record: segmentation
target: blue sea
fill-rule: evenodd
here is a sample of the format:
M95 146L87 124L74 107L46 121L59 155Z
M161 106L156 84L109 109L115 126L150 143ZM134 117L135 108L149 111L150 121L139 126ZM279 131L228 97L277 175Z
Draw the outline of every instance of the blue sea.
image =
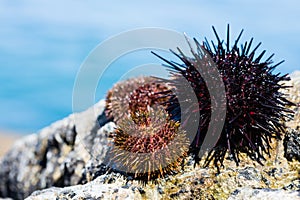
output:
M36 132L42 128L72 113L72 94L76 76L85 60L95 47L111 37L125 31L145 27L156 27L169 29L195 37L201 42L205 37L215 40L211 27L215 26L220 36L225 37L227 22L231 27L231 42L236 37L241 29L245 29L241 41L249 40L253 35L254 43L263 42L259 50L267 50L266 57L275 52L274 62L278 62L284 59L284 63L277 68L277 72L289 73L300 69L299 59L300 45L300 25L298 21L300 17L300 2L295 0L288 0L283 2L263 1L254 0L249 3L236 0L222 1L178 1L151 1L143 2L135 0L130 2L120 1L101 2L96 0L84 1L67 0L62 2L57 0L51 1L45 1L29 0L21 2L13 0L2 0L0 4L0 65L0 130L7 130L25 134ZM133 68L148 63L154 63L158 65L162 62L151 54L150 50L137 51L129 55L125 55L111 64L111 69L107 71L102 81L95 92L95 102L105 97L107 90L125 74ZM171 54L161 53L172 59Z

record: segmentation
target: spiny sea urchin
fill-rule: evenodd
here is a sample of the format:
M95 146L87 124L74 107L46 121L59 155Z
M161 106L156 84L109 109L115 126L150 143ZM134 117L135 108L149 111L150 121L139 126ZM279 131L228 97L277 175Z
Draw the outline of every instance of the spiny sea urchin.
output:
M115 84L112 89L109 90L106 99L106 117L111 118L116 122L128 115L129 115L129 101L130 93L134 90L141 85L145 84L147 82L152 82L148 78L140 77L139 78L131 79L126 80Z
M156 104L162 104L172 97L170 88L166 84L159 82L156 78L150 77L140 77L138 78L134 78L115 84L114 86L108 93L106 100L107 107L106 112L106 116L113 119L113 121L117 123L121 119L127 116L131 116L135 120L142 120L142 116L136 117L141 110L144 114L152 106ZM168 103L165 103L165 109L170 109L170 106L166 106ZM177 101L173 99L172 101Z
M148 124L150 119L149 117L149 113L151 106L158 105L160 105L164 103L169 101L171 92L168 88L164 83L160 83L152 77L152 82L149 82L142 85L137 88L130 93L129 100L129 109L130 115L132 119L135 123L139 124L143 123ZM169 104L167 103L164 104L164 109L168 109L168 107L170 111L170 106L166 106ZM151 77L147 79L151 80Z
M213 26L213 30L217 39L217 45L213 42L209 43L206 38L202 45L195 39L197 50L193 58L185 56L178 48L180 53L175 55L180 58L183 64L181 64L169 61L154 53L154 54L168 63L167 67L170 69L172 79L168 82L176 88L177 94L184 93L185 89L182 85L180 77L184 77L190 84L196 95L198 100L188 112L200 112L200 121L198 125L198 132L190 148L190 152L197 154L206 135L211 115L211 98L207 87L201 73L210 74L210 64L207 57L211 57L215 64L224 82L226 95L226 116L225 123L220 136L214 148L210 151L206 160L206 166L213 160L214 164L219 168L219 164L222 164L228 150L237 165L239 162L239 154L242 152L246 153L250 158L260 163L265 159L265 153L269 156L270 144L272 138L280 138L281 134L284 130L283 122L286 117L290 118L293 112L285 107L292 105L279 90L287 86L281 85L280 81L289 80L288 75L273 74L272 72L280 63L273 65L271 59L274 53L264 61L260 61L265 53L265 50L255 58L255 53L261 43L251 50L253 38L239 47L238 43L243 31L242 30L231 48L229 38L229 24L227 30L227 38L226 42L222 41ZM201 70L204 66L205 71Z
M112 139L112 149L110 153L110 163L114 163L113 168L126 173L144 181L158 177L162 177L168 174L179 171L179 166L182 160L187 154L189 145L189 141L186 137L185 132L180 129L179 122L169 119L173 111L172 106L169 102L178 102L171 93L170 87L154 78L148 77L142 77L128 80L117 84L109 91L107 99L107 116L117 123L117 128L110 136Z
M155 106L146 111L150 120L149 120L147 124L137 124L128 117L120 120L118 124L118 127L115 132L111 135L113 142L113 146L111 160L118 168L130 175L132 175L136 178L146 181L159 177L163 177L167 174L176 173L179 169L181 161L187 154L189 146L189 141L185 134L186 133L179 128L179 123L169 119L169 117L164 108Z

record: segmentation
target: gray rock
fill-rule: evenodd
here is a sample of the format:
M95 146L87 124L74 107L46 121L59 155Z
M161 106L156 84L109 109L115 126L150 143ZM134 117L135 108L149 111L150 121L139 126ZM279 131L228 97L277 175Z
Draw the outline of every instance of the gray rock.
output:
M292 159L298 160L300 163L300 129L297 130L291 129L290 128L285 136L283 143L284 145L284 152L285 150L284 156L290 161L292 161Z
M47 189L35 192L30 196L25 200L45 200L43 199L56 200L71 199L76 200L87 199L91 200L106 199L141 199L141 195L140 191L135 189L132 187L124 187L124 180L121 178L115 178L119 176L115 174L111 176L114 177L114 180L109 182L105 181L106 179L106 175L103 175L91 182L83 185L79 185L62 188L56 188L54 187Z
M229 200L245 200L243 199L252 200L296 200L300 199L300 192L294 191L293 192L289 191L282 190L262 189L255 189L247 187L245 188L236 189L233 193L228 199Z
M111 122L102 127L99 126L98 119L99 115L103 114L105 106L105 101L101 101L94 106L86 111L77 114L73 114L64 119L57 122L43 129L37 134L30 135L17 142L8 153L4 156L0 162L0 197L11 197L15 199L23 199L29 195L34 191L39 189L48 188L52 186L61 187L83 183L91 180L100 175L101 171L101 165L98 165L103 161L107 148L108 138L107 140L108 130L112 130L114 124ZM103 174L106 171L104 166ZM95 158L90 156L95 154Z
M70 199L74 200L89 199L93 200L100 199L174 199L227 199L227 195L221 194L226 190L226 186L233 189L228 198L229 200L260 199L291 199L296 200L300 198L300 192L296 190L292 191L288 191L284 189L254 189L254 187L258 185L261 180L257 180L258 171L253 168L246 167L236 171L239 172L238 179L245 179L245 182L242 181L233 183L228 182L221 186L218 186L229 178L225 177L218 182L214 177L214 185L211 185L209 180L211 175L207 174L209 170L197 168L192 172L180 174L176 177L171 177L156 184L142 185L135 181L129 181L124 179L124 177L116 173L105 174L98 177L93 181L83 185L79 185L62 188L52 188L34 192L31 196L30 196L25 200L40 200L44 199L55 200ZM253 186L247 186L252 181ZM241 184L244 187L236 187ZM208 188L214 188L211 190Z

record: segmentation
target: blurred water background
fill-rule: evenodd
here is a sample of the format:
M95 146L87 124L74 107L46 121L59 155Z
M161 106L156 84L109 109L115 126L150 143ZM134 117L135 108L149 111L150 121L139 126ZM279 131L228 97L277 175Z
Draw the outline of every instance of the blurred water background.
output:
M287 73L300 69L299 59L300 45L300 4L298 0L275 1L267 0L263 1L255 0L250 1L228 0L202 1L196 0L178 1L180 0L166 1L153 0L149 1L121 1L71 0L58 1L30 0L23 1L11 0L1 0L0 5L0 111L0 130L7 130L24 134L35 132L43 127L72 113L72 90L76 76L81 64L93 48L106 39L121 32L142 27L158 27L171 29L181 32L185 32L192 37L196 37L200 42L205 36L215 40L211 27L213 24L221 37L225 36L227 23L231 24L231 38L236 37L241 29L245 29L241 42L247 40L254 36L254 43L263 42L261 50L267 49L266 57L272 53L275 53L274 61L287 60L276 70ZM118 71L118 66L124 67L125 71L137 65L152 62L161 62L147 51L120 59L114 64L116 69L109 72L108 79L98 86L95 101L105 97L105 93L119 78L123 72Z

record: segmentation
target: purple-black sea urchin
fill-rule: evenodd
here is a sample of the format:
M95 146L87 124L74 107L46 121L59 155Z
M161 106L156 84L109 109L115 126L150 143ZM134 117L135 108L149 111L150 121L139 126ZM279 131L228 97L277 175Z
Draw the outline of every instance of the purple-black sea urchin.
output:
M275 138L279 139L284 129L283 120L284 122L286 117L290 118L293 112L285 108L291 104L279 90L285 86L281 85L280 81L289 80L288 75L273 74L273 69L283 62L273 65L271 60L273 54L265 60L261 61L265 51L256 56L255 53L261 43L252 48L253 37L249 42L242 43L240 47L238 43L242 34L242 30L231 48L229 40L229 27L228 25L227 38L225 42L220 39L214 27L212 27L217 39L217 44L209 43L206 38L202 45L194 38L198 50L193 58L187 57L180 51L179 55L173 52L184 64L179 64L165 59L154 53L156 55L168 63L167 67L170 69L172 79L169 81L176 89L177 94L184 93L185 89L180 80L183 77L189 82L197 97L198 102L191 107L189 113L200 112L200 120L197 134L190 147L190 151L197 154L206 135L211 115L211 101L208 89L204 80L200 72L210 74L210 66L208 56L212 58L224 82L226 95L226 119L220 137L214 147L209 153L206 159L207 166L212 160L217 167L222 164L227 151L238 165L239 161L239 156L241 152L245 153L252 159L261 163L261 160L265 160L265 154L270 155L270 147L271 139ZM203 67L207 70L201 71Z
M126 174L131 174L136 178L147 181L159 177L163 177L167 174L170 174L178 172L180 168L180 164L182 160L187 154L189 147L189 141L185 134L186 133L179 128L179 123L169 119L168 115L162 106L161 108L151 108L146 111L149 118L148 123L142 124L141 123L137 124L128 117L120 120L118 124L118 127L115 132L111 135L114 145L112 151L113 154L111 160L115 163L120 163L122 171L128 172Z

